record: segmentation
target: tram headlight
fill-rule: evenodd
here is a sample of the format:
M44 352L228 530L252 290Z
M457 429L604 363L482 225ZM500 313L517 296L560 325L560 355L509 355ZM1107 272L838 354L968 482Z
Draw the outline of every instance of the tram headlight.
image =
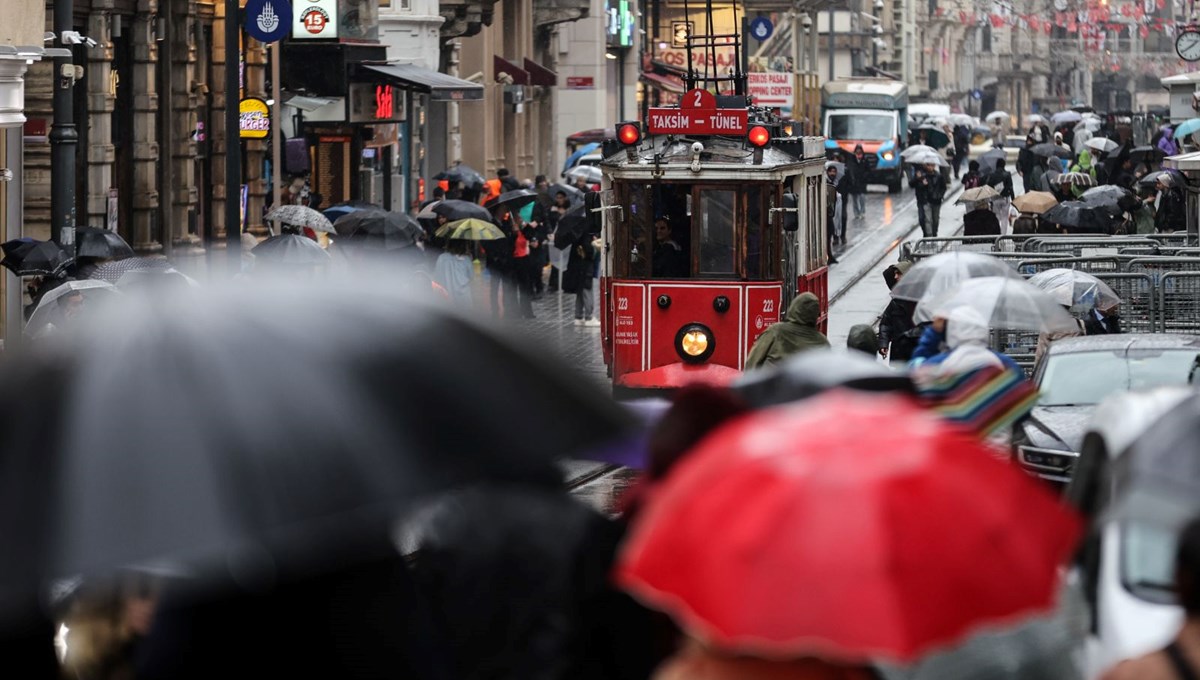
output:
M891 162L894 158L894 153L891 151L887 151L882 154L882 158L884 161Z
M712 354L715 348L715 339L710 329L702 324L692 323L682 327L677 334L675 343L677 352L683 361L690 363L700 363L707 360Z

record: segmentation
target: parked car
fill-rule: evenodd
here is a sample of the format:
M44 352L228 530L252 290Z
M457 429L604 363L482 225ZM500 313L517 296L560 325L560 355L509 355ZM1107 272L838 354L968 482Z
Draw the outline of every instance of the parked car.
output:
M1111 473L1121 456L1130 455L1129 447L1165 414L1184 400L1198 396L1188 387L1165 387L1146 391L1117 393L1100 404L1084 439L1076 472L1067 488L1066 498L1093 522L1069 574L1067 595L1063 599L1083 641L1079 654L1079 665L1086 680L1095 680L1119 661L1143 655L1164 646L1175 636L1183 619L1182 608L1176 604L1173 588L1176 534L1167 528L1134 521L1113 519L1108 510L1112 507L1117 486Z
M1061 339L1053 343L1034 369L1033 379L1040 392L1038 404L1013 434L1015 458L1021 467L1041 478L1057 484L1065 484L1071 479L1086 427L1097 405L1110 395L1121 391L1190 384L1200 361L1200 337L1168 334L1114 334Z

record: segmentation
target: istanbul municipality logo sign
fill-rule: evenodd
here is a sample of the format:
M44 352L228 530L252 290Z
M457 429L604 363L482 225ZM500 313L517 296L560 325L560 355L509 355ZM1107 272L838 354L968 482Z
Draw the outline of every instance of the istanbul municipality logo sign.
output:
M292 8L289 0L247 0L245 8L245 27L250 36L264 43L271 43L282 39L287 33L292 21Z

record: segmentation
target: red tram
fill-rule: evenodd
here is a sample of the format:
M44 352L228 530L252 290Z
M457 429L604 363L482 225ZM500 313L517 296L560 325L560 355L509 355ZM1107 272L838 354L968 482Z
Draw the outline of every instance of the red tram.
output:
M724 385L740 375L748 351L765 328L779 319L797 293L813 291L827 310L827 249L825 217L824 139L782 137L782 121L766 109L753 107L745 95L720 96L699 88L686 91L678 107L650 108L645 123L618 123L616 140L606 146L600 207L604 256L601 283L602 350L616 392L672 389L694 381Z

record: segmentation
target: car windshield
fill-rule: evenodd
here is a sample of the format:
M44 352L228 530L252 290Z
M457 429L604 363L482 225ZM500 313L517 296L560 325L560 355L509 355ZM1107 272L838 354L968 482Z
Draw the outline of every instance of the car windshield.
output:
M888 115L856 114L830 114L829 119L829 135L830 139L853 140L866 140L879 141L888 140L894 138L893 127L893 117Z
M1147 524L1128 522L1121 527L1121 581L1130 592L1143 599L1166 604L1174 602L1173 582L1176 547L1176 533L1167 529Z
M1169 385L1186 385L1198 355L1195 350L1134 350L1127 353L1123 350L1111 351L1079 352L1053 355L1048 358L1039 385L1041 393L1039 404L1045 406L1096 405L1111 393L1121 390L1134 390Z

